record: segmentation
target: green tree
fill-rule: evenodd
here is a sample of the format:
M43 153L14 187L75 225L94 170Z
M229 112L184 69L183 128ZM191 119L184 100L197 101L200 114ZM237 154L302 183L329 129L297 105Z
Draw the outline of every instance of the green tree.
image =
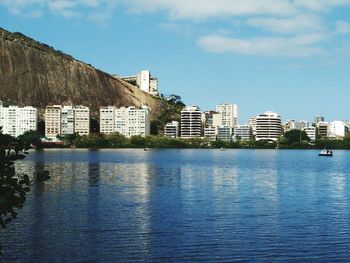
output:
M282 140L281 142L289 145L291 144L300 142L305 141L309 142L311 141L309 137L307 135L305 131L303 131L294 129L292 130L287 132L283 135Z

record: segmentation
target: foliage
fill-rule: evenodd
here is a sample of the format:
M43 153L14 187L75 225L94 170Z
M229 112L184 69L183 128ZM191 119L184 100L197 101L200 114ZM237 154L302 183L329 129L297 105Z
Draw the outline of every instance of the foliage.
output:
M42 148L41 134L39 132L31 130L32 131L27 131L18 137L19 141L25 142L23 143L25 144L24 147L26 148L30 148L28 147L33 146L36 148Z
M285 144L290 145L294 143L296 143L304 141L310 142L311 141L309 137L307 135L305 131L303 131L294 129L290 131L289 131L284 134L282 138L282 142Z

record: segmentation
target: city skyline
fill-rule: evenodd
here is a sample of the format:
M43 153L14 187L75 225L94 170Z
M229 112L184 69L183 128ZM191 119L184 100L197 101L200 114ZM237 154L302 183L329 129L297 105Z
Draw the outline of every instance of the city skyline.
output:
M0 1L0 26L11 31L18 31L58 49L111 74L130 75L146 69L159 78L159 92L166 94L174 93L181 96L186 104L199 106L203 111L212 109L214 105L224 102L239 104L239 123L244 124L250 118L268 110L278 112L284 120L291 119L312 121L315 115L323 115L328 121L337 119L342 120L350 119L346 108L349 95L349 72L350 22L345 15L349 12L350 1L345 0L329 1L263 1L216 1L214 5L212 1L201 1L200 7L196 1L188 1L185 6L179 1L110 1L106 0L56 1L20 1Z

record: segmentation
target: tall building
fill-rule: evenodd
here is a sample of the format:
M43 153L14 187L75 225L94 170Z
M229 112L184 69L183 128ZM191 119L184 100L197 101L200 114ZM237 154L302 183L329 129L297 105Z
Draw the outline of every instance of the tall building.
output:
M205 138L210 140L211 141L216 141L217 137L217 128L212 126L209 126L204 128L204 136Z
M114 76L122 79L130 84L138 86L141 90L150 94L154 96L159 96L158 87L158 78L152 76L149 70L143 70L142 71L132 76L127 76L123 77L123 76L114 75Z
M142 108L130 107L126 108L124 107L115 109L115 131L127 137L136 136L136 135L144 137L150 135L150 112L148 107L144 106Z
M51 106L47 106L45 110L45 135L48 139L55 140L56 140L58 135L61 135L61 105L55 105Z
M166 124L164 128L164 135L168 137L175 138L177 138L179 135L179 122L177 121L173 121L171 122Z
M116 107L114 106L107 106L105 107L101 107L100 110L100 133L106 134L110 134L114 132L115 132L115 113Z
M77 133L80 135L88 135L90 131L90 111L88 107L80 106L52 105L54 106L47 106L45 112L45 136L51 140L56 140L58 135L61 136Z
M329 138L340 139L344 138L347 133L349 132L349 128L347 124L343 121L333 121L329 123L329 127L328 136Z
M280 136L282 135L282 131L281 118L277 113L271 112L270 113L269 111L264 113L257 116L256 119L257 123L256 130L256 139L257 141L262 140L277 141Z
M74 132L82 136L86 136L89 135L90 131L90 110L88 107L79 105L81 106L78 106L74 107Z
M22 107L14 106L4 107L0 100L0 127L2 127L2 133L10 135L16 137L23 134L24 132L32 130L37 130L37 109L31 106Z
M196 106L186 106L181 112L181 137L185 138L189 138L200 137L201 135L201 113L198 107Z
M67 106L65 105L61 107L61 130L60 135L65 136L63 135L74 134L74 113L73 106Z
M126 107L117 108L114 106L109 106L105 107L100 107L100 132L106 134L110 134L116 132L120 133L126 137L130 137L135 135L139 135L144 137L150 135L150 112L148 107L144 106L141 108L132 107L124 108Z
M216 113L217 111L220 115L221 113L222 122L220 126L227 126L233 128L238 124L238 106L234 104L220 104L216 106Z

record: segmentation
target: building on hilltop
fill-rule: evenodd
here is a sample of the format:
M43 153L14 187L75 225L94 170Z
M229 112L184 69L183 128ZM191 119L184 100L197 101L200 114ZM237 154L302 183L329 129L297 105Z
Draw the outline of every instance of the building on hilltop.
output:
M200 137L201 135L202 128L201 119L201 113L198 106L186 106L181 112L181 137L184 138L191 138Z
M2 133L10 135L14 137L18 137L27 131L33 130L33 131L37 130L37 126L38 114L37 109L31 106L22 107L14 106L4 107L0 100L0 127L2 127Z
M133 85L138 86L141 90L150 94L154 96L159 96L158 87L158 78L152 76L149 70L142 70L142 71L132 76L123 76L113 75L117 77L118 77L127 82Z
M140 108L132 107L125 107L117 108L114 106L109 106L105 107L100 107L100 132L104 134L110 134L116 132L120 133L126 137L136 136L136 135L144 137L150 135L150 111L148 107L144 106Z
M277 141L280 136L282 135L282 131L281 118L277 113L271 112L270 113L269 111L264 113L257 116L256 119L257 124L256 125L256 140L258 141L260 140Z

